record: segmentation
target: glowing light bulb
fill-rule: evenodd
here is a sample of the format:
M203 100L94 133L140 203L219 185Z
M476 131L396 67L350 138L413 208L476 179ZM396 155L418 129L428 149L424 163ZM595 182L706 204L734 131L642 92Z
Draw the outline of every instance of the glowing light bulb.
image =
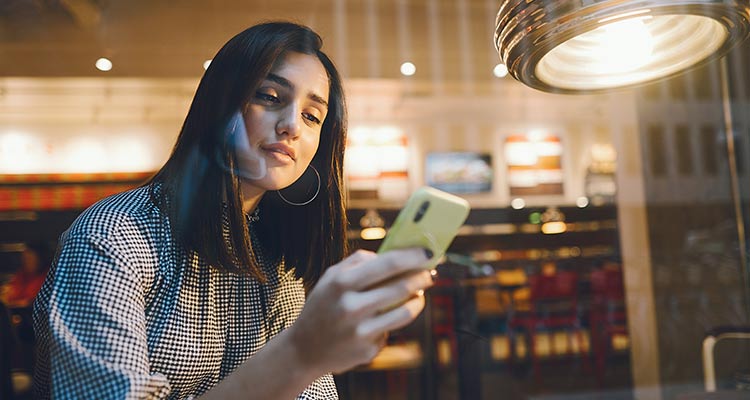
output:
M95 63L96 68L102 71L106 72L111 70L113 66L113 63L108 59L103 57L98 59Z
M373 227L367 228L362 229L360 235L363 240L378 240L384 238L386 234L386 230L381 227Z
M523 209L525 206L526 205L524 200L521 198L516 198L511 201L511 206L512 208L517 210L519 209Z
M644 19L649 17L642 17L615 22L592 31L589 35L596 41L590 50L593 61L591 68L600 71L606 71L616 73L631 71L647 64L651 61L654 48L654 39L644 23Z
M558 234L566 232L567 228L565 222L559 221L553 221L547 222L542 224L541 229L542 233L547 234Z
M413 63L409 62L404 62L401 66L400 68L400 72L404 75L406 76L410 76L414 75L416 71L416 67Z
M493 71L493 75L498 78L502 78L508 75L508 69L506 65L505 64L499 63L494 67Z

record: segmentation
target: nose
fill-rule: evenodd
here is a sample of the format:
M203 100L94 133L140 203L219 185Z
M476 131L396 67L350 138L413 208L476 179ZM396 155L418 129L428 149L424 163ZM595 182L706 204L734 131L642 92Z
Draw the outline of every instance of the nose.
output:
M300 114L297 104L291 103L281 111L276 127L276 134L279 136L289 136L294 139L298 137L301 129L300 124Z

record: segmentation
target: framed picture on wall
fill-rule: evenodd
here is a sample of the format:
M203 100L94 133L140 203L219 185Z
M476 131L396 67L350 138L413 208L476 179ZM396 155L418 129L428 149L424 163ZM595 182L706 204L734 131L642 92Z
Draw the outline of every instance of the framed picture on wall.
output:
M564 195L563 183L562 156L563 148L559 136L552 134L544 134L524 135L509 135L504 142L504 153L507 164L507 178L511 196L556 195Z
M347 139L344 172L347 182L349 198L360 200L366 199L397 200L407 197L410 192L409 188L408 161L408 137L400 128L387 126L373 127L361 126L350 129Z
M472 152L437 152L426 154L425 179L427 185L448 192L460 194L466 194L490 192L492 188L492 177L491 154Z

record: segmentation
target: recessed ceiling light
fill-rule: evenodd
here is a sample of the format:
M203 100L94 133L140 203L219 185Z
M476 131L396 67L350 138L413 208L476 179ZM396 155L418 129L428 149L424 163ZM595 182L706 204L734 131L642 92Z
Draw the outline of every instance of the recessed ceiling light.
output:
M410 76L414 75L416 71L416 67L413 63L409 62L405 62L401 65L400 69L401 73L405 76Z
M112 62L108 59L103 57L97 60L95 64L96 68L102 71L106 72L111 70L113 66Z
M506 65L502 63L499 63L494 67L493 72L494 76L498 78L503 78L508 75L508 69Z

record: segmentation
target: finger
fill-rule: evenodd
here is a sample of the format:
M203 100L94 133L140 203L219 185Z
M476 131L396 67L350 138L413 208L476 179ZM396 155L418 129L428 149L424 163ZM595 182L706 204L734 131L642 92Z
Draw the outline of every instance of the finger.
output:
M328 270L345 270L349 269L369 260L376 258L377 254L371 251L359 249L330 268Z
M350 318L363 317L368 318L379 312L390 309L401 304L419 292L424 293L424 290L434 285L434 281L430 272L426 270L413 270L393 279L382 285L365 291L347 291L342 294L341 301L342 307L346 314Z
M416 295L407 301L402 305L368 320L362 323L359 329L362 335L376 335L380 333L399 329L411 323L419 314L424 309L425 303L424 295Z
M389 337L388 332L384 332L383 334L379 336L376 342L376 344L380 350L381 349L383 348L387 345L388 335Z
M423 293L425 289L433 286L434 282L429 271L424 270L408 273L400 278L392 280L385 284L366 291L356 293L361 304L361 310L363 314L374 313L402 303L421 291Z
M402 274L407 271L421 268L429 259L425 253L424 249L418 248L412 248L410 249L402 249L390 251L373 258L364 261L355 268L348 269L339 276L345 286L355 290L363 290L374 285Z

